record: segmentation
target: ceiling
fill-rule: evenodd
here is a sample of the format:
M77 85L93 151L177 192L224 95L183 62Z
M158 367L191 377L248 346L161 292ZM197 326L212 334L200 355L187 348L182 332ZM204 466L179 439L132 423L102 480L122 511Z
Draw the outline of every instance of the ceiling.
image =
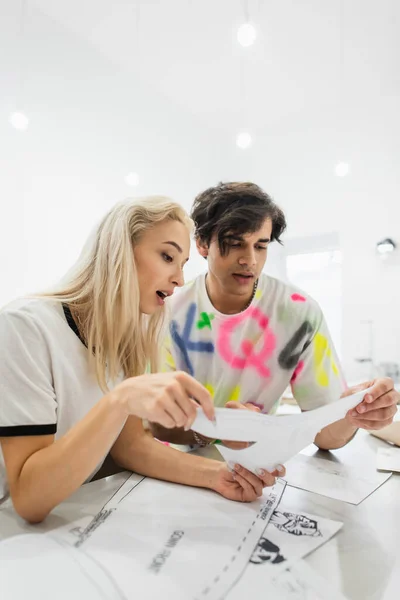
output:
M44 13L91 44L100 53L124 70L133 82L139 75L155 90L214 128L230 132L246 127L269 131L302 126L317 126L329 119L339 119L343 113L354 114L361 108L379 106L382 98L400 95L400 2L395 0L247 0L69 0L34 0L34 4ZM244 49L236 42L236 29L245 19L246 4L252 22L257 27L258 37L254 46Z

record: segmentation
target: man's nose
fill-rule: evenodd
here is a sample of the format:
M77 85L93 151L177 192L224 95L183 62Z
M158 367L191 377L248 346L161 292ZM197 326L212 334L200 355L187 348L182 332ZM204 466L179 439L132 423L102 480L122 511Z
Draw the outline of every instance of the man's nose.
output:
M239 259L239 264L244 265L251 266L251 267L255 265L256 263L256 257L254 249L253 250L249 250L244 253Z

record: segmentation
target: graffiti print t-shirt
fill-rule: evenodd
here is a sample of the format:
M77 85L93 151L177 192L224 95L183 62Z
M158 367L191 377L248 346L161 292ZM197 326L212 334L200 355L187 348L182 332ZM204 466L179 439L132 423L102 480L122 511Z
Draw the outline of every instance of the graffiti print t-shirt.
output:
M192 375L210 391L216 406L223 407L227 401L235 400L244 403L250 402L266 413L273 411L289 384L295 399L303 410L310 410L337 400L346 387L321 309L313 299L294 287L264 274L260 276L256 293L250 306L241 313L230 315L220 313L213 306L206 291L205 274L202 274L169 299L171 318L169 333L165 348L164 365L165 370L182 370Z

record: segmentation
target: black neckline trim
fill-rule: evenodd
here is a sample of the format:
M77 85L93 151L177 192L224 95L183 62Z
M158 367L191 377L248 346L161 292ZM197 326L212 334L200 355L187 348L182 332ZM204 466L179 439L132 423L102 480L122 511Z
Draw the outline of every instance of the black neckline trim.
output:
M72 316L72 315L71 311L69 307L66 303L62 303L62 305L65 317L69 326L73 331L85 347L87 347L87 345L82 337L76 324Z

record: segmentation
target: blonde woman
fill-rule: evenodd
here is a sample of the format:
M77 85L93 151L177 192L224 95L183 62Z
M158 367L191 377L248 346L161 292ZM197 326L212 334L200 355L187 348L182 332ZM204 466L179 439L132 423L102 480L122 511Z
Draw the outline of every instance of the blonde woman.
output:
M169 428L180 427L190 429L199 403L210 420L215 415L212 401L206 389L186 373L156 374L159 340L164 314L164 298L184 283L182 270L189 254L191 221L180 206L166 198L152 197L118 204L105 217L87 244L81 258L63 283L53 293L17 300L0 312L0 476L5 484L2 496L9 490L16 512L29 522L40 522L60 503L97 472L108 452L120 466L152 477L215 490L227 498L240 501L251 501L261 494L263 486L274 482L260 479L242 468L240 474L233 474L219 462L178 452L158 442L143 430L142 418ZM152 374L145 374L148 364Z

